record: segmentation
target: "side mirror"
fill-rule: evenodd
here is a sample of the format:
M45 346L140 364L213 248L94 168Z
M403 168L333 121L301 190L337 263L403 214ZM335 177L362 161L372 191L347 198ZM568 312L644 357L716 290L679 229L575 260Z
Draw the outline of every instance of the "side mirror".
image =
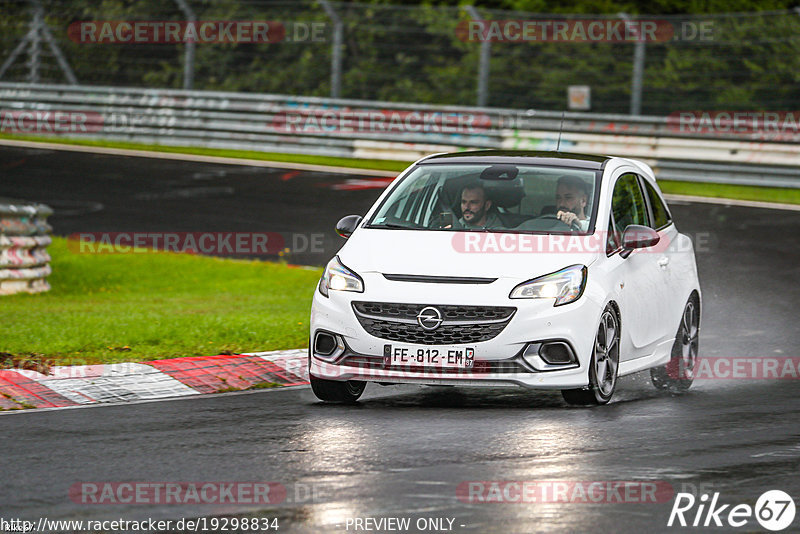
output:
M660 237L656 231L651 228L639 225L630 225L625 228L622 237L622 250L620 254L623 258L627 258L632 252L635 249L647 248L653 246L659 242Z
M336 232L342 237L346 239L354 232L362 220L363 218L359 215L350 215L344 217L340 219L336 226Z

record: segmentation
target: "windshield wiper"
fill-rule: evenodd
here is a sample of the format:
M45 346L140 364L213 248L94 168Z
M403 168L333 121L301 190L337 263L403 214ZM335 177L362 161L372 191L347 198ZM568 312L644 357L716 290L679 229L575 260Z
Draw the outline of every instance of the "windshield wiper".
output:
M394 229L419 229L422 227L416 226L408 226L395 223L383 223L381 224L371 224L367 227L370 228Z

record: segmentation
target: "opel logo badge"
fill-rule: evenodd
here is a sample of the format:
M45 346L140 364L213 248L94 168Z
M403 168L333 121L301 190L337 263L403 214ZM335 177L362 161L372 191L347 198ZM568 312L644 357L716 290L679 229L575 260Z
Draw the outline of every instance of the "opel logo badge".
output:
M437 308L429 306L422 309L416 317L418 323L424 330L431 331L435 330L442 324L443 320L441 312Z

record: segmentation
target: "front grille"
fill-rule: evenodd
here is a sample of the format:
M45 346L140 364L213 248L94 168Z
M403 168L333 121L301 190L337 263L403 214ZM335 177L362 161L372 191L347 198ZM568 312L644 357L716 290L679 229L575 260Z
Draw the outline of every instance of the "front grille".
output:
M385 340L432 345L447 345L472 343L490 340L498 335L506 326L517 309L513 307L434 305L441 313L443 322L436 330L425 330L417 322L417 316L422 309L430 306L423 304L382 303L370 302L353 302L353 308L360 324L371 335Z

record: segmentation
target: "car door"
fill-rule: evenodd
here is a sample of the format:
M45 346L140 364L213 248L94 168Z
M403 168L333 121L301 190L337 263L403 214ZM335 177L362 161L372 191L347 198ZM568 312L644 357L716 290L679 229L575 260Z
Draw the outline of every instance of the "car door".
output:
M649 210L650 227L659 233L661 240L654 253L663 283L664 298L660 300L662 319L660 323L662 327L662 340L673 340L675 335L674 322L681 316L685 302L681 292L682 282L679 278L683 275L682 262L680 247L676 250L679 234L668 208L659 194L655 185L645 178L641 176L641 182Z
M664 336L665 303L667 292L664 273L658 263L660 255L656 251L657 247L634 250L626 259L618 260L620 295L622 303L622 334L630 342L629 349L621 357L624 361L650 355ZM650 224L648 207L639 177L635 172L626 172L617 179L613 190L611 208L611 219L614 230L620 238L626 227L632 224L646 226ZM618 249L614 254L620 254Z

